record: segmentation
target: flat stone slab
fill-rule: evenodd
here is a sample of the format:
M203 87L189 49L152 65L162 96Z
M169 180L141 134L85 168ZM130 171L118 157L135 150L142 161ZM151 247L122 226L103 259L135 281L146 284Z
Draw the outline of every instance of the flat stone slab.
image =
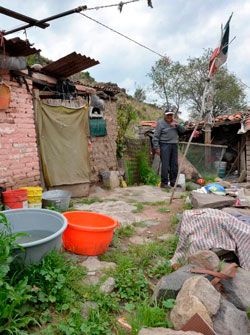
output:
M157 237L158 240L162 241L166 241L171 240L177 236L173 234L164 234L162 235Z
M130 224L134 222L138 222L142 221L141 217L137 214L132 212L136 211L137 207L134 205L130 203L128 203L124 201L106 201L104 202L98 202L90 204L91 205L85 204L77 204L73 207L77 210L88 211L99 213L110 216L115 219L122 225L124 226Z
M235 203L235 199L231 197L227 196L223 196L212 194L205 194L193 191L190 196L191 203L194 209L201 208L221 208L231 206Z
M111 193L111 191L102 192L101 193L99 189L98 192L91 194L90 197L101 196L102 199L117 199L130 202L134 201L135 202L147 203L152 203L164 201L169 201L170 197L170 193L168 193L160 188L160 187L155 186L143 185L141 186L137 186L124 188L120 188L114 189Z
M92 257L93 256L89 257L83 262L80 264L83 266L87 269L89 275L93 274L94 276L95 272L99 272L103 271L107 269L112 269L116 267L116 264L112 262L107 262L98 260L98 258L94 256Z
M161 328L144 328L139 331L138 335L201 335L203 334L199 332L189 331L179 331L171 329L164 328L160 327Z

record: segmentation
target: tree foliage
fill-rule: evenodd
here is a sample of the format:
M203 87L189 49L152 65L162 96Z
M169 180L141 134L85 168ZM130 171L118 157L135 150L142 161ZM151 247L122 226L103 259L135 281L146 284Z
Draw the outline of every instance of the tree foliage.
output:
M167 108L175 108L178 112L182 106L187 106L190 112L190 116L194 118L200 116L202 102L202 98L208 75L208 68L209 60L212 50L207 48L203 53L201 57L193 58L188 58L186 66L177 62L173 62L163 58L156 62L148 76L152 79L152 88ZM233 74L228 71L226 67L221 67L213 79L212 83L214 91L213 106L213 115L216 116L220 114L229 114L242 109L245 107L245 96L244 87L240 80Z
M179 113L181 104L184 102L185 98L183 91L184 86L183 85L183 73L184 67L178 62L174 62L166 58L162 58L156 62L155 66L153 66L149 75L152 81L152 85L153 89L158 95L162 101L165 108L170 109L174 109L177 115Z
M138 86L135 91L134 96L135 99L140 102L144 102L146 99L146 93L144 89L142 87Z

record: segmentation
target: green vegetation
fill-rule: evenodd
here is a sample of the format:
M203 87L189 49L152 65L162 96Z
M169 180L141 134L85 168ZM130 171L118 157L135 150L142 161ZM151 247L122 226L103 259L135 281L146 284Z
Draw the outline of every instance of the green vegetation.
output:
M162 207L157 210L161 213L166 213L170 212L170 209L166 207Z
M144 184L149 185L158 185L160 181L160 178L158 174L152 169L149 159L149 155L147 147L145 147L139 152L137 157L138 161L138 168L140 177L140 181Z
M103 202L103 200L97 197L93 197L95 198L81 198L81 200L76 200L73 205L76 204L83 204L90 205L94 203L101 202Z
M146 245L130 245L126 253L114 245L101 257L102 260L113 261L117 264L117 268L107 271L101 282L109 275L115 279L115 291L109 295L101 292L98 285L87 285L84 281L86 274L85 269L70 258L61 253L54 251L47 255L40 263L25 267L23 263L18 263L14 255L14 251L18 247L15 241L18 236L11 233L9 225L4 215L0 213L0 222L4 227L0 232L0 334L26 335L30 334L39 335L100 335L123 334L116 320L118 316L125 315L132 328L132 334L136 334L144 326L160 326L171 327L171 324L166 316L170 308L169 301L164 301L158 306L150 300L152 293L151 281L159 278L165 274L170 273L172 269L168 261L172 257L177 245L177 239L160 242L153 242ZM120 241L134 234L135 227L142 222L117 229L116 238ZM86 310L85 303L93 302L96 304Z
M144 207L143 203L141 203L137 202L139 203L133 203L134 206L136 206L136 209L131 212L135 213L141 213L143 211Z
M171 217L171 225L174 227L178 226L177 225L180 221L180 219L178 215L175 215Z

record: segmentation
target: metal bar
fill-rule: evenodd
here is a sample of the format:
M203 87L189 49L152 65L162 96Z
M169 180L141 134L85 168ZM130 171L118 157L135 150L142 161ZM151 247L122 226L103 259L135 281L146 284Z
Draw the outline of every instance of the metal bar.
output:
M78 7L68 11L57 14L41 20L36 21L34 24L28 24L20 27L3 33L4 36L7 35L11 34L15 32L23 30L29 28L38 24L46 23L46 22L54 20L62 17L76 13L79 13L87 9L87 6L80 6Z
M0 13L4 15L9 16L16 19L20 20L24 22L26 22L30 24L33 24L43 29L47 28L49 25L50 24L42 23L37 23L37 20L35 19L22 14L11 10L4 7L0 6Z

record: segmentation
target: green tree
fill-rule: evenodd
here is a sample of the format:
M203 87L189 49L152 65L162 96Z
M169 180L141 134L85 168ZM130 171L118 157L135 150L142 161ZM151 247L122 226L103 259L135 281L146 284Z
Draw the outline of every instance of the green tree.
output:
M146 93L144 89L142 87L138 86L135 91L134 96L135 99L140 102L144 102L146 99Z
M45 66L52 62L51 60L45 57L38 53L37 54L29 55L27 58L27 65L31 67L32 65L37 64L42 64L40 65Z
M245 96L244 87L240 80L233 74L228 71L226 67L221 67L212 80L212 84L214 89L213 108L213 115L216 116L222 114L228 114L233 113L242 109L245 107ZM209 61L212 51L211 49L206 49L200 58L188 58L188 63L185 67L183 80L184 78L185 85L184 94L185 100L189 107L191 117L196 118L200 115L203 93L208 75L208 67Z
M184 103L185 99L184 91L185 85L184 80L184 67L178 62L174 62L167 58L162 58L155 63L148 75L151 78L153 91L158 95L163 106L168 109L174 109L177 115L180 111L180 106Z

